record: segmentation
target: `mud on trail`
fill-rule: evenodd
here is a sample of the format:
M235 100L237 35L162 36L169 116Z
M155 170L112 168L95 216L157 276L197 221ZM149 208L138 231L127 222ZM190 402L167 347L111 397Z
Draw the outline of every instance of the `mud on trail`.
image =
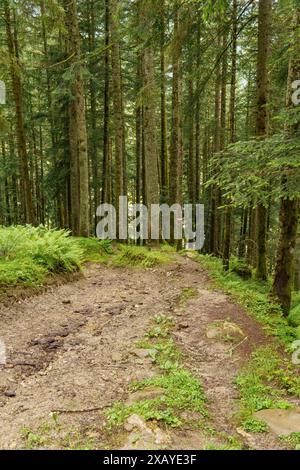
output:
M83 278L68 284L52 288L41 295L0 308L0 338L5 342L7 350L7 365L0 370L0 449L26 448L29 444L37 448L85 448L91 441L93 448L131 448L149 446L149 442L135 444L130 439L130 430L124 429L116 442L105 432L105 410L116 401L128 399L128 386L132 381L151 377L156 371L151 359L137 351L135 344L144 337L154 315L163 313L174 317L176 325L172 335L183 355L185 364L202 383L207 397L210 414L210 424L218 430L218 436L210 439L200 430L187 426L172 430L156 427L160 434L152 446L169 449L202 449L208 444L222 444L221 434L237 437L245 448L280 449L281 445L269 432L257 437L240 434L233 416L238 409L239 396L234 384L236 374L253 349L266 342L261 327L222 293L211 289L208 275L195 261L177 256L173 264L145 270L116 268L93 264L87 266ZM225 320L244 332L244 338L230 351L230 344L215 334L213 325ZM183 290L197 289L197 295L180 305ZM47 444L37 434L38 429L48 433ZM52 427L53 417L60 425Z

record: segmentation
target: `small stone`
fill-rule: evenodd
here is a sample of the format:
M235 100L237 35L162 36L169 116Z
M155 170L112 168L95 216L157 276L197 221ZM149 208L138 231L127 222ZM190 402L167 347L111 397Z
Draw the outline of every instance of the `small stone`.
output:
M112 361L116 362L120 362L122 359L122 354L120 353L114 352L116 353L112 353L112 357L111 355Z
M206 333L207 338L210 339L215 339L221 336L221 331L223 331L219 328L209 328Z
M117 307L112 307L108 309L107 308L107 313L109 313L111 315L120 315L122 312L124 307L122 306L115 306Z
M4 395L7 397L11 398L16 396L16 392L13 390L8 390L4 392Z
M282 435L287 436L293 433L300 433L300 407L296 408L284 410L280 409L268 409L259 411L255 413L255 417L260 420L264 421L275 434L280 436Z
M236 430L239 435L243 437L246 441L249 447L255 449L256 447L256 441L251 434L250 434L246 432L241 428L237 428Z
M132 414L134 415L129 416L124 426L126 431L130 432L135 428L142 430L148 429L147 428L147 426L145 420L140 416L136 414Z
M161 429L157 428L156 428L154 432L155 436L155 444L158 445L165 445L170 443L170 439Z
M234 323L226 321L219 321L214 324L208 326L207 330L206 335L208 339L217 339L217 338L221 339L225 337L230 337L234 338L239 337L245 337L244 333L243 332L239 326Z
M239 336L243 337L245 336L243 332L239 326L234 323L229 322L225 321L223 325L223 332L226 334L235 336Z
M137 356L138 358L142 359L153 356L154 355L157 353L156 349L135 349L133 352L133 354Z
M69 299L65 299L61 301L63 302L62 303L66 305L71 304L71 300Z

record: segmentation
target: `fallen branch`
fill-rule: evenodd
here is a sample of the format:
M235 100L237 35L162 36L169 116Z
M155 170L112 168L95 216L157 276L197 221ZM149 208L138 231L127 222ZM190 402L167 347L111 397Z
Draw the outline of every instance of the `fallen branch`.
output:
M228 353L231 357L234 350L235 350L247 340L248 340L248 337L245 337L244 339L235 346L227 350L229 351L225 352Z
M84 413L89 412L100 411L107 407L108 406L100 406L102 407L98 407L83 409L72 410L68 409L59 409L53 410L52 409L51 414L58 413L70 413L68 414L75 413Z

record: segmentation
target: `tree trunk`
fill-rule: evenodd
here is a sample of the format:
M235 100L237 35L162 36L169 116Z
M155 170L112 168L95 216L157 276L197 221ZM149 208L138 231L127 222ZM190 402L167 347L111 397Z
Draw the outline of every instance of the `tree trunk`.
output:
M221 48L221 33L220 16L218 22L217 45L217 50L216 57L218 61L215 76L215 113L214 120L215 118L214 139L214 143L213 152L217 154L220 150L221 136L221 63L219 59ZM216 256L220 255L219 249L220 235L220 215L218 211L218 208L220 204L220 188L214 185L211 189L210 226L210 252ZM218 172L218 169L214 170Z
M291 296L294 278L294 268L299 212L299 200L286 197L282 197L280 204L280 235L277 258L273 288L273 294L279 302L285 315L289 314L291 303ZM295 8L294 35L294 41L289 68L287 97L286 104L288 110L293 108L292 95L293 92L292 83L300 78L300 50L299 37L300 15L300 6L298 2ZM300 132L300 119L298 122L287 127L286 132L288 137L299 138ZM288 189L290 174L288 170L282 177L282 187L283 191Z
M256 135L262 138L267 137L269 129L269 123L268 108L269 96L268 63L270 47L270 35L272 11L272 0L259 0L259 7L258 43L257 74L257 104L256 127ZM266 227L267 211L265 206L258 200L257 213L257 265L256 278L264 282L267 278L266 234Z
M179 19L178 6L176 2L175 8L174 27L174 37L172 47L172 68L173 72L172 91L172 130L170 152L169 186L169 204L172 205L176 203L180 203L181 196L180 179L182 161L181 132L181 51L181 47L179 35ZM170 241L173 245L175 243L174 236L174 215L171 213L171 228Z
M229 119L230 123L230 138L229 136L230 143L234 143L236 139L235 107L236 105L236 79L237 57L237 0L233 0L232 15L232 49L231 72L231 79ZM233 211L232 207L228 206L225 210L225 228L224 239L223 258L223 262L224 270L227 271L229 270L230 258L231 247L232 225L232 215ZM222 120L223 124L224 126L224 120ZM224 76L223 79L224 82Z
M75 0L65 0L66 24L68 35L68 54L72 57L71 61L74 66L74 74L72 86L72 97L70 103L70 137L71 159L71 182L73 231L74 235L79 235L85 237L89 237L89 173L86 123L85 102L81 64L81 55L80 34L77 15L77 9Z
M22 180L22 186L24 193L21 202L23 206L24 222L30 224L34 223L34 214L32 198L32 191L29 172L29 167L26 143L26 134L24 120L24 110L22 84L20 73L20 66L16 31L13 33L12 27L11 12L8 0L4 0L4 11L6 27L6 32L9 56L10 64L10 68L15 106L17 132L18 152L19 156Z
M105 0L105 51L104 66L105 70L104 87L104 116L103 139L103 153L102 176L102 188L101 203L112 203L108 195L109 191L109 154L110 150L109 145L109 131L110 109L110 53L109 49L110 33L110 0Z
M123 108L121 69L120 56L119 33L118 21L120 2L119 0L111 0L111 13L110 17L111 29L111 37L112 45L111 49L112 55L112 87L113 109L114 139L115 161L115 186L114 190L115 206L117 210L117 222L119 217L119 197L125 195L124 180L125 163L124 146L124 131ZM118 228L118 238L119 236L119 226Z
M166 104L166 91L165 76L166 72L165 57L165 27L166 29L165 20L165 0L160 0L160 23L161 21L160 28L161 28L160 35L160 76L161 84L160 82L161 100L161 150L160 154L161 168L161 196L162 202L166 202L168 195L168 157L167 134L167 127Z

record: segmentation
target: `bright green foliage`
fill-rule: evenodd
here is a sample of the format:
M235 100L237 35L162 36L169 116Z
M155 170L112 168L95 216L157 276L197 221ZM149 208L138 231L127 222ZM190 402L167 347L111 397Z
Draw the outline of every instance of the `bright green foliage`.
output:
M107 240L100 240L96 238L88 238L90 239L82 238L77 238L77 242L83 251L83 256L84 262L103 262L103 263L107 262L114 253L112 246L111 241Z
M209 444L205 446L203 450L212 451L223 451L242 450L243 448L243 447L238 441L234 441L232 444L224 445L219 445Z
M54 445L60 448L68 450L94 450L98 448L93 439L87 437L85 433L72 428L65 429L59 421L58 422L58 416L55 421L48 421L41 424L34 430L26 426L21 429L21 435L25 443L26 449L29 450L38 449L42 447L53 447Z
M292 309L288 317L288 321L290 325L296 327L300 326L300 304L297 305L297 306Z
M126 246L121 245L113 249L111 241L92 238L88 239L71 237L69 232L64 230L48 230L43 227L21 226L13 226L6 228L0 226L0 283L3 287L20 285L25 287L42 285L49 275L64 273L72 273L80 270L84 262L90 262L111 263L117 266L136 267L152 267L170 261L170 256L166 251L150 250L144 247Z
M248 418L243 421L243 427L246 432L259 433L263 433L267 431L267 424L262 421L258 420L254 418Z
M249 141L242 141L232 145L225 151L215 156L212 162L212 166L216 165L218 169L213 178L206 185L216 184L223 188L225 198L226 196L233 206L242 206L246 207L254 200L260 200L267 207L270 200L277 200L283 197L292 199L300 196L300 143L298 138L288 138L283 134L275 135L268 139L253 139ZM281 185L283 172L288 180L288 185Z
M1 255L0 264L0 284L3 286L13 286L17 285L32 286L36 286L42 284L47 275L57 273L71 273L80 270L83 257L83 252L76 240L71 238L68 231L60 230L59 231L53 230L49 231L42 227L35 228L30 226L14 226L7 228L0 228L0 251Z

